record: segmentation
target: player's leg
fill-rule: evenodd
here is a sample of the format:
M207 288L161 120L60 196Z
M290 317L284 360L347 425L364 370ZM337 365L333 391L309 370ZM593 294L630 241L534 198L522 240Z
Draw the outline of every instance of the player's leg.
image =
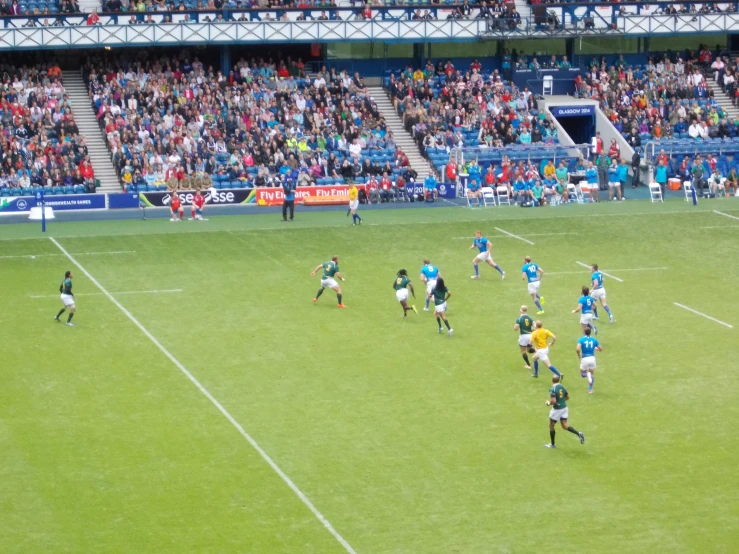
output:
M616 189L616 190L618 201L621 201L622 199L622 187L620 183L615 187Z
M445 312L441 312L441 317L448 330L448 335L452 336L451 335L453 331L451 327Z
M560 372L559 372L555 366L551 364L550 360L547 358L541 360L550 371L556 375L560 376L560 381L564 375Z
M520 350L522 357L524 359L526 366L525 364L525 369L531 369L529 358L527 352L527 346L520 346Z
M505 278L505 273L499 265L495 263L495 261L491 258L493 257L488 257L486 261L487 264L491 267L496 270L501 274L502 278Z
M479 266L480 256L478 255L473 258L472 262L475 273L472 277L474 279L479 279Z
M600 297L600 300L601 304L607 313L609 317L610 322L613 323L614 321L614 317L608 305L607 304L606 297L605 295Z
M325 287L321 286L316 295L313 299L313 302L317 302L318 298L322 295L325 289Z
M183 220L184 218L184 207L182 206L180 206L179 211L179 216L180 220Z
M287 214L288 204L286 200L284 200L282 206L282 217L283 221L287 221Z
M60 318L62 314L66 311L66 306L63 306L62 308L57 314L54 319L59 322L61 321Z
M335 292L336 292L337 296L338 306L341 308L346 307L343 305L342 298L342 292L341 287L337 284L336 286L332 287Z
M290 215L289 219L291 222L294 218L294 209L295 203L296 202L293 201L289 202L289 211Z
M74 325L71 321L73 317L76 312L76 308L75 304L71 304L69 307L69 312L70 310L66 324L68 326L74 326Z
M549 421L549 425L550 443L544 446L546 446L550 448L556 448L555 443L555 439L556 431L555 429L556 421L551 419Z
M561 418L560 422L563 429L572 433L576 435L580 440L581 444L584 444L585 438L583 433L578 432L573 426L569 426L566 418Z
M539 360L539 356L540 358L538 351L535 351L535 352L532 358L534 370L533 376L531 377L538 378Z
M594 373L595 369L589 369L587 372L587 376L589 384L588 393L592 395L594 388Z
M171 218L170 216L170 221L176 221L176 211L171 207L170 206Z

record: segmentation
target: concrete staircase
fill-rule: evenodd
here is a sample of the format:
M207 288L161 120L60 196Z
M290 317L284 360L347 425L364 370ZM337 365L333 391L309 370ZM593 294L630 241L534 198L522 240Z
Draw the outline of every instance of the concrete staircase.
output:
M712 91L714 98L719 106L726 112L730 119L739 118L739 107L734 107L730 98L713 78L713 74L711 72L706 78L706 82L709 89Z
M414 141L410 133L405 130L402 120L397 114L389 97L385 90L380 86L368 86L367 88L371 97L373 97L386 122L388 129L392 130L395 141L400 148L408 157L411 166L418 174L418 180L422 180L432 173L433 169L426 158L421 155L418 145Z
M529 20L531 16L531 9L528 0L515 0L515 6L517 11L520 15L522 22ZM525 23L521 23L524 28Z
M69 71L64 73L64 86L72 106L75 119L81 135L85 137L96 180L100 179L100 186L97 191L105 193L114 193L121 192L122 188L114 167L103 135L91 106L87 85L78 71Z

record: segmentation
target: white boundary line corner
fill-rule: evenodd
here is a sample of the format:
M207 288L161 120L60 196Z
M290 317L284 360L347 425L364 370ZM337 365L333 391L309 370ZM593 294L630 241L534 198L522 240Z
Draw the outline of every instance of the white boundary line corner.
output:
M677 302L673 302L673 304L681 308L700 316L717 323L733 330L734 326L730 324L717 319L684 305Z
M356 554L356 552L348 542L343 538L327 519L289 477L225 408L195 377L180 361L176 358L110 293L53 237L47 237L67 258L74 265L152 342L192 383L217 409L232 425L263 459L341 545L348 554Z

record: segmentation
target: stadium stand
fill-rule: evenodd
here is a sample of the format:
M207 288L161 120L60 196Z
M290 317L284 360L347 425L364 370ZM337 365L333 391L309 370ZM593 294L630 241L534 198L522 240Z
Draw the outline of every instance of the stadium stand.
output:
M216 188L279 186L285 179L292 179L301 186L339 184L380 180L385 173L394 180L402 174L407 181L417 176L405 155L399 148L358 73L323 69L309 79L300 60L287 60L275 63L240 60L228 76L205 66L196 58L192 60L182 57L131 63L121 60L111 63L95 60L86 70L90 85L90 97L124 186L138 191L189 188L203 183L189 179L212 179Z
M42 187L50 194L68 194L95 191L95 178L84 137L80 136L63 84L62 72L56 63L17 67L5 64L1 69L3 74L3 93L0 102L0 119L2 126L0 137L1 166L0 171L0 196L32 196L35 188Z

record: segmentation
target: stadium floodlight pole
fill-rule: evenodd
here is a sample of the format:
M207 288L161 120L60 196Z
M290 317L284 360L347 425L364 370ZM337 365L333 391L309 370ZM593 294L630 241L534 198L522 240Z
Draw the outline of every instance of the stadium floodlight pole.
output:
M46 233L46 222L45 209L44 194L43 187L40 187L35 194L36 198L36 202L41 208L41 227L42 233Z

